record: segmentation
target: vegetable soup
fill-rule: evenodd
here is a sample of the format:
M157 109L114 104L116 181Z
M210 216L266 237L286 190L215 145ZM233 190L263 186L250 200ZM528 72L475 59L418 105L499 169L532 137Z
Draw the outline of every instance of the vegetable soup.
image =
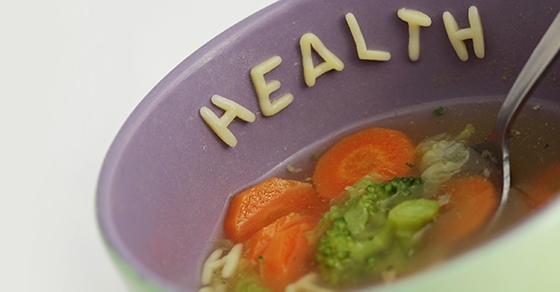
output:
M560 125L560 111L558 105L536 99L524 107L510 133L512 173L512 192L504 213L490 230L488 224L498 205L499 191L491 180L493 170L485 166L468 168L477 159L469 150L469 146L484 139L491 131L500 103L500 98L487 99L483 102L473 98L464 98L415 108L353 126L304 149L275 168L254 185L230 198L223 224L225 238L217 241L214 252L208 256L202 268L201 291L325 291L388 283L417 271L436 266L498 234L546 204L560 187L560 130L554 125Z

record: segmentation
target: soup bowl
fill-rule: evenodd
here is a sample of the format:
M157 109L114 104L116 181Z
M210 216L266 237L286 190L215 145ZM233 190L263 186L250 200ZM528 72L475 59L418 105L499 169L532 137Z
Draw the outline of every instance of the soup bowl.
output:
M532 1L518 0L503 2L475 0L467 1L429 1L285 0L277 2L242 21L210 41L178 65L144 98L124 124L107 153L99 179L96 204L99 227L110 255L132 291L197 291L200 287L201 267L216 240L223 237L222 223L229 198L245 188L273 174L295 175L284 169L305 155L323 147L349 130L388 119L396 119L410 112L456 104L503 99L529 55L560 8L560 2L553 0ZM553 272L560 268L560 202L554 201L516 223L495 238L438 266L412 275L389 285L378 285L359 289L381 291L551 291L560 288L560 278ZM556 64L547 72L526 109L556 109L560 92L560 64ZM549 127L560 127L551 119ZM301 173L309 173L305 165Z

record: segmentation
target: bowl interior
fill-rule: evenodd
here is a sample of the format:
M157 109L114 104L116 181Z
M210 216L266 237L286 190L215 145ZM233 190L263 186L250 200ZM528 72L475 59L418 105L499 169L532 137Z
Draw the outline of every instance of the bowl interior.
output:
M474 0L469 2L441 0L423 1L329 1L328 5L318 0L278 2L241 22L214 39L180 64L153 89L130 116L110 148L101 173L98 190L98 216L102 232L109 248L141 276L169 290L195 290L199 282L201 261L211 248L213 240L220 237L222 213L230 196L265 176L288 159L313 145L364 121L399 115L404 112L461 98L484 100L498 96L504 97L518 72L560 7L559 1L511 1L505 6L490 1ZM485 57L479 58L474 55L471 41L466 41L470 59L461 62L450 43L441 17L446 10L452 13L460 27L469 27L467 12L471 5L478 7L484 31ZM318 77L314 86L306 86L303 76L299 37L310 32L316 35L328 49L344 63L344 70L332 71ZM199 110L206 106L218 116L224 113L209 100L216 94L237 102L257 116L252 124L236 118L228 127L239 142L234 148L226 145L201 118ZM273 116L262 115L249 72L257 65L274 56L280 56L283 62L264 76L267 81L280 80L281 87L270 95L272 99L286 93L294 95L294 102ZM419 61L411 61L408 56L408 24L397 17L397 11L403 7L420 11L431 17L432 25L421 28L421 47ZM390 61L361 61L344 16L350 12L354 14L369 48L391 52ZM550 69L534 96L540 100L553 102L560 91L560 63Z

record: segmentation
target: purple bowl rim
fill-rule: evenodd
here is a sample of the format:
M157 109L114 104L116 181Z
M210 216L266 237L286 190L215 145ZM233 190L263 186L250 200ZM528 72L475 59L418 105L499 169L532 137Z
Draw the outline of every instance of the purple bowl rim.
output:
M171 90L187 77L215 57L225 52L226 47L237 41L239 35L245 34L256 27L259 23L264 21L273 14L279 13L302 1L292 0L279 0L245 18L219 34L203 45L172 69L137 105L119 130L111 144L103 161L99 174L96 192L96 214L98 227L105 245L138 274L139 277L154 283L160 288L165 290L176 291L182 290L180 286L169 281L154 273L138 260L126 247L111 221L111 216L108 210L110 191L116 169L119 164L121 157L133 135L143 123L148 115L165 99Z
M134 270L139 277L152 283L166 291L184 291L182 287L154 273L143 264L128 250L111 222L108 210L110 189L113 182L114 174L122 156L131 138L147 117L167 96L171 90L177 86L181 81L201 67L213 58L225 52L224 48L237 41L238 36L248 32L261 22L266 21L267 17L290 8L294 5L314 0L277 0L277 1L241 20L213 38L184 59L155 85L133 110L115 136L105 156L99 173L95 197L96 217L99 231L106 247L114 253L121 260ZM484 244L485 249L491 249L500 244L505 238L514 237L524 230L530 228L535 224L537 218L543 217L550 213L549 211L560 207L560 198L558 198L528 218L517 224L517 226ZM402 286L408 286L410 281L415 281L415 276L400 282ZM472 255L472 252L457 257L466 260L466 255ZM357 291L369 290L365 288ZM452 262L460 262L456 260Z

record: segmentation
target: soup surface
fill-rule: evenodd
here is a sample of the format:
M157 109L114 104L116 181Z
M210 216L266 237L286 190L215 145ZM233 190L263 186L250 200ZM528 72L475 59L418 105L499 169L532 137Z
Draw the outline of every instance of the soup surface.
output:
M411 109L345 129L299 152L274 169L253 186L231 198L223 224L226 238L218 241L213 252L205 262L202 274L202 290L255 291L295 291L300 289L312 291L334 290L389 282L450 259L510 227L547 203L560 186L556 179L560 173L560 111L558 105L534 99L519 114L510 134L513 189L504 213L491 229L486 225L497 207L499 195L492 177L492 168L478 165L476 156L469 152L468 146L484 139L491 131L500 103L499 99L466 98Z

